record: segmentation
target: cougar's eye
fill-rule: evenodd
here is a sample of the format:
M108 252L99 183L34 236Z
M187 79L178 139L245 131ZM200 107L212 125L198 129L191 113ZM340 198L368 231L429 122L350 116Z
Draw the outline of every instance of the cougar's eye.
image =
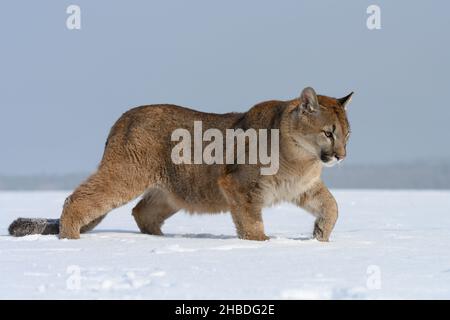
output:
M323 131L323 133L324 133L326 137L331 139L333 136L332 132L327 131Z

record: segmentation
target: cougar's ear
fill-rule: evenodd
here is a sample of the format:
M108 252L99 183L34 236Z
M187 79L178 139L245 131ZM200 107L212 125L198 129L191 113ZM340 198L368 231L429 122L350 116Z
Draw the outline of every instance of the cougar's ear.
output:
M302 92L300 96L300 104L301 102L300 108L303 110L311 112L315 111L318 107L319 106L318 99L316 93L314 89L310 87L306 87Z
M344 97L337 99L341 106L346 110L349 103L351 102L354 92L351 92L351 93Z

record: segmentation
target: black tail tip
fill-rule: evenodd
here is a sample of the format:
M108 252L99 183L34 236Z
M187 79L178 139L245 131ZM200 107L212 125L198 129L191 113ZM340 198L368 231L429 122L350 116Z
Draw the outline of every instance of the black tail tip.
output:
M18 237L34 234L59 234L59 219L51 219L29 218L18 218L12 222L8 229L10 235Z

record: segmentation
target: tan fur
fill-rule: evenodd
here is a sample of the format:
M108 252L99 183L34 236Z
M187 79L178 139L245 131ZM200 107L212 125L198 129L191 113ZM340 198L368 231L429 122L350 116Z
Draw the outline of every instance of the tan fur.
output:
M344 107L349 97L344 100L315 95L313 89L307 88L298 99L287 101L269 101L258 104L245 113L212 114L204 113L173 105L154 105L138 107L128 111L114 124L107 140L103 157L97 171L76 189L65 202L60 222L60 238L78 239L81 232L89 231L97 225L109 211L145 194L133 210L133 215L142 233L162 235L161 227L166 219L182 209L192 213L216 213L230 211L239 237L252 240L266 240L261 212L263 208L282 201L290 201L317 216L313 234L318 240L327 241L337 218L337 205L333 197L320 179L322 164L320 158L323 152L341 157L345 157L345 145L349 129ZM190 164L175 165L171 159L171 152L176 142L171 142L171 133L178 128L184 128L192 132L194 121L203 121L203 129L216 128L224 132L228 128L280 129L280 168L275 175L260 175L260 165ZM336 143L330 143L324 135L323 130L335 125Z

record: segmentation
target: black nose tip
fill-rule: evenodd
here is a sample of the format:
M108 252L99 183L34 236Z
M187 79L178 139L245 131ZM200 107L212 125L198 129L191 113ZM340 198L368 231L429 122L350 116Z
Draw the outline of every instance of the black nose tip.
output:
M335 157L338 161L343 159L345 156L340 155L336 154L335 153Z

